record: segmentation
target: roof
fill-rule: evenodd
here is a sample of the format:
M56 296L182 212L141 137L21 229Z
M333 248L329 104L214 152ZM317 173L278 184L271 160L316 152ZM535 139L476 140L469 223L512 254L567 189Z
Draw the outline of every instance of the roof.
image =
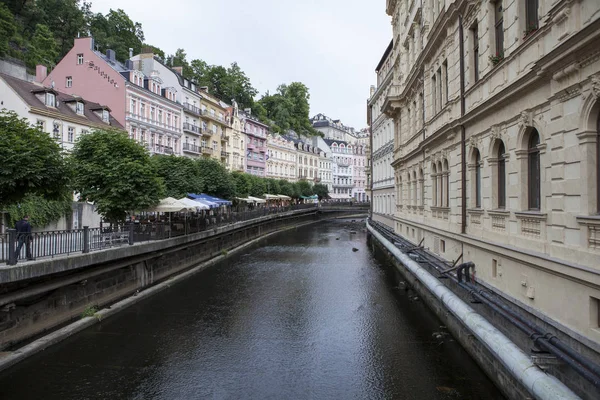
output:
M375 71L378 72L380 72L379 71L389 55L390 54L393 47L393 39L392 39L389 44L382 57L377 66Z
M106 127L110 126L119 129L125 129L111 114L109 117L110 124L105 123L97 114L91 111L97 109L108 108L97 103L91 102L80 97L63 93L51 88L45 88L57 93L58 107L49 107L43 102L38 99L34 93L44 89L44 86L31 82L26 81L1 73L0 76L30 107L33 107L51 112L59 113L83 125L93 125ZM76 101L79 100L84 104L84 114L82 115L76 113L67 103L71 101Z
M327 139L323 139L325 143L329 146L330 146L334 143L341 144L343 144L347 146L349 144L345 141L341 140Z

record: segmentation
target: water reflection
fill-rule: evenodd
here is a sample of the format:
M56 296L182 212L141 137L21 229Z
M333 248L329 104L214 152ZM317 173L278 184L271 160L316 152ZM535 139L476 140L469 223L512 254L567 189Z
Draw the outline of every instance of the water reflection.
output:
M349 221L336 221L301 228L268 238L261 245L235 256L53 347L0 375L0 398L91 399L107 398L156 399L230 398L283 399L360 399L383 398L412 399L500 399L498 392L457 343L446 338L443 342L432 337L433 332L441 330L439 321L420 301L411 301L404 291L395 290L395 273L377 261L369 250L364 231Z

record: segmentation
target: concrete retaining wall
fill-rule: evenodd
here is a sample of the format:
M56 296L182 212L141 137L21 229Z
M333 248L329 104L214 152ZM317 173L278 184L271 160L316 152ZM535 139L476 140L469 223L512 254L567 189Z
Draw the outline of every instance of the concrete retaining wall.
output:
M0 329L0 349L6 349L79 317L86 308L94 306L98 309L133 294L214 257L225 254L229 250L269 233L320 219L319 213L315 210L300 210L281 215L274 215L230 225L188 236L108 250L1 268L0 273Z

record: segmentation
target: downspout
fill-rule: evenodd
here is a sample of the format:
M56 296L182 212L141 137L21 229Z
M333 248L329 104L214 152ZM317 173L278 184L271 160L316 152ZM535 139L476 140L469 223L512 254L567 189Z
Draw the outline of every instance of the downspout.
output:
M466 203L467 199L466 182L466 137L465 128L462 120L465 114L465 80L464 73L465 69L464 64L464 39L462 14L458 14L459 22L459 48L460 70L460 93L461 123L460 127L461 131L461 233L466 234L466 222L467 212Z

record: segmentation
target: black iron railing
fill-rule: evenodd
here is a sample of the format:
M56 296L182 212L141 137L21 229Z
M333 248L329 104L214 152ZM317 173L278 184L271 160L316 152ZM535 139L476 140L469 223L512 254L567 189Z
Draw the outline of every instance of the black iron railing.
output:
M173 213L169 221L157 221L139 222L93 228L85 227L80 229L45 231L18 235L15 229L9 229L8 233L0 234L0 263L5 262L9 265L15 265L18 260L45 258L76 253L84 253L138 243L164 239L196 233L220 226L295 210L316 208L317 204L298 204L300 205L262 207L254 210L236 211L228 210L197 213L190 215Z

